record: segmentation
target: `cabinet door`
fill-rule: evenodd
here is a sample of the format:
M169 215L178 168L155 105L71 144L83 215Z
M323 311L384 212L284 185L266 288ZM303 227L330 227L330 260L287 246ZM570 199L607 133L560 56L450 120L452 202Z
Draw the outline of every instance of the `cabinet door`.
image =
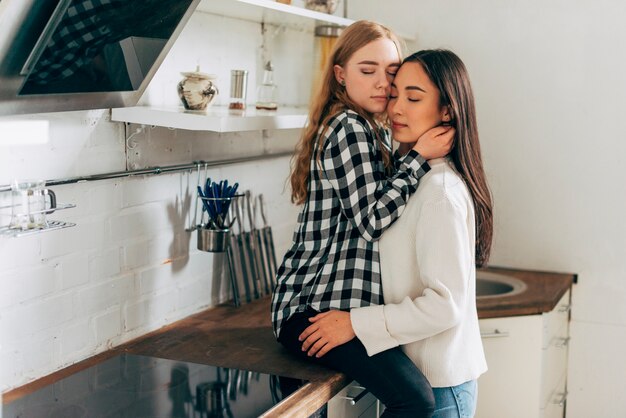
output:
M544 319L544 336L542 392L541 396L542 402L542 408L547 408L549 403L554 402L555 394L563 393L563 387L566 381L569 338L569 323L570 295L568 291L557 305L553 311L543 315Z
M488 319L480 320L480 327L488 367L488 371L478 379L478 397L476 418L537 418L540 413L540 399L542 356L542 315L525 316Z
M347 386L330 400L327 405L328 418L372 418L376 417L376 398L357 383L353 382ZM369 408L373 405L373 409Z
M546 406L542 411L542 415L541 418L563 418L564 416L566 401L567 397L566 376L563 376L563 379L556 385L555 389L552 393L549 401Z

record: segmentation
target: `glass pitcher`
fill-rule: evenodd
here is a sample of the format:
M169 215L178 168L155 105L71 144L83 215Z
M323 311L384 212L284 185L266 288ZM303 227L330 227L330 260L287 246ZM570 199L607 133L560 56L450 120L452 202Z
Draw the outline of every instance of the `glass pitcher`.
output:
M56 195L51 189L45 188L45 181L41 180L30 180L16 181L12 185L12 212L10 228L23 230L44 228L47 226L46 217L47 213L53 213L56 207ZM48 196L50 203L48 207Z

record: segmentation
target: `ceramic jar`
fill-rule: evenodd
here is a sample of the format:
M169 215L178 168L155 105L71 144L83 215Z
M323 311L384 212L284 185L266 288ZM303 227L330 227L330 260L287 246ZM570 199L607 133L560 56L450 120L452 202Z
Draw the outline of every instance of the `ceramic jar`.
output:
M338 4L338 0L306 0L305 5L306 8L312 10L324 13L333 14Z
M218 89L214 82L216 75L201 73L197 67L195 72L184 72L180 73L185 77L178 83L178 94L186 110L205 110L219 93Z

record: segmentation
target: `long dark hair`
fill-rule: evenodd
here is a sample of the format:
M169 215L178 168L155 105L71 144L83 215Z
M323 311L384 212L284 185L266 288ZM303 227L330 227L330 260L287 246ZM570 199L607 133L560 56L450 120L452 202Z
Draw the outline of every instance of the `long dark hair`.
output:
M440 106L448 106L451 116L451 123L456 129L455 142L451 151L450 156L457 170L466 183L474 203L476 222L476 242L475 261L477 266L485 265L490 255L493 233L493 203L483 166L477 126L474 97L466 67L458 56L449 50L436 49L419 51L406 58L403 62L414 62L420 64L430 79L438 89L440 94Z
M318 133L321 126L328 128L328 120L344 109L350 109L355 111L366 119L375 129L374 134L381 147L383 163L388 169L391 165L391 156L386 150L384 139L378 131L374 115L368 113L349 98L345 89L336 79L334 73L334 65L344 66L356 51L368 44L382 38L390 39L395 44L398 51L398 56L401 57L400 43L394 33L384 26L375 22L361 20L354 23L344 30L337 41L323 71L321 78L315 89L311 99L308 122L303 131L292 160L292 167L290 177L292 192L291 199L293 203L301 204L305 202L308 197L308 182L310 174L311 159L316 149L315 144L318 137L322 138L324 132ZM317 149L321 149L323 145L320 141L317 145Z

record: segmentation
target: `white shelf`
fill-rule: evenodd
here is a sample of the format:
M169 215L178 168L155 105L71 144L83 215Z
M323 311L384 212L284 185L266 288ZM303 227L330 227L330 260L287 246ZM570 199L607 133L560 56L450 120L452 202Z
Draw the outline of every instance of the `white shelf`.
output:
M246 131L270 129L298 129L304 127L307 119L307 108L280 108L276 111L257 110L252 106L244 111L236 110L230 110L226 107L216 106L209 107L206 111L189 111L181 107L148 107L142 106L111 109L111 120L115 121L199 131L227 132Z
M0 236L15 237L19 237L29 235L76 226L76 224L74 223L47 219L45 226L29 229L21 230L23 229L14 229L7 225L0 226ZM45 213L47 214L55 212L59 210L75 208L76 204L62 204L58 203L55 208L49 208L39 211L30 212L31 215ZM2 206L0 209L0 217L8 217L13 215L11 214L2 212L6 209L12 208L12 206Z
M354 22L354 20L319 12L314 11L301 7L283 4L272 0L202 0L197 7L197 11L226 16L250 21L292 26L313 23L316 21L343 26L348 26Z
M327 24L333 24L341 26L348 26L356 21L355 20L310 10L306 8L283 4L273 0L202 0L196 8L197 11L219 15L256 22L263 22L278 25L297 26L309 25L312 30L315 21ZM408 42L413 42L416 40L415 36L408 36L407 34L397 33L401 38Z
M30 229L26 230L12 229L5 227L0 228L0 236L14 237L18 237L36 234L43 232L46 232L76 226L75 223L59 221L52 220L48 220L46 226L41 228Z

